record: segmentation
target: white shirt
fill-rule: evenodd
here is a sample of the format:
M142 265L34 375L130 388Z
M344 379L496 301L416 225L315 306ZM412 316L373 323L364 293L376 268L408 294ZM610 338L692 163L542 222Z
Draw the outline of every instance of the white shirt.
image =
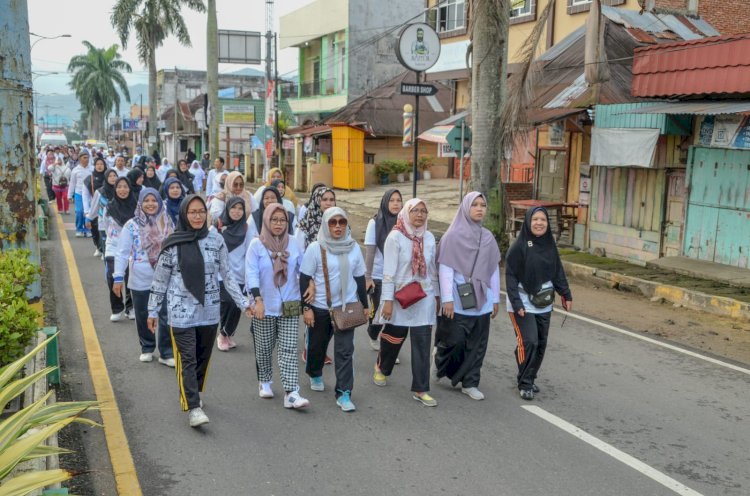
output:
M322 309L327 309L325 283L319 242L315 241L309 245L304 254L300 272L313 278L316 290L313 306ZM355 277L364 276L365 270L363 257L360 249L356 247L348 253L350 273L343 276L348 278L347 285L346 303L353 303L358 301ZM338 256L327 253L327 258L332 306L339 307L343 305L341 295L341 286Z
M384 247L384 260L381 305L375 316L374 322L409 327L415 326L434 325L436 321L436 303L435 298L438 282L438 275L435 260L436 245L434 236L429 231L424 234L423 243L423 252L427 269L426 277L421 277L412 273L412 241L407 238L399 231L392 231L386 239ZM395 292L413 281L419 281L426 296L404 310L394 296ZM380 314L384 301L393 301L393 312L390 320L383 320Z
M290 237L287 249L289 254L286 284L280 288L275 285L273 278L273 266L271 257L268 250L257 237L251 242L247 251L245 271L245 287L247 292L253 288L258 288L262 297L266 316L282 316L282 302L295 301L301 300L299 288L299 276L303 255L296 243Z
M463 309L458 293L457 285L464 284L466 281L463 275L447 265L439 264L439 277L440 283L441 303L454 302L454 312L462 315L473 316L484 315L493 311L493 304L500 303L500 272L498 267L492 275L489 290L486 295L486 299L482 308L478 309Z
M113 168L115 171L118 178L126 177L128 173L132 170L126 167L121 168L123 169Z
M116 281L121 281L130 262L130 268L128 280L128 288L138 291L145 291L150 290L153 278L154 271L142 246L139 227L132 218L127 222L120 232L116 247L114 254L114 269L113 276Z
M372 271L371 275L372 279L381 280L383 279L383 255L379 248L377 248L376 231L376 223L375 219L370 219L367 226L364 241L364 245L369 246L375 246L376 250L374 258Z
M225 172L226 170L217 171L217 169L213 168L208 173L206 185L206 197L211 196L214 192L215 181L216 175Z
M524 291L521 283L519 283L519 295L523 303L524 307L526 313L535 314L539 314L551 312L554 307L551 305L541 308L534 306L530 301L528 294ZM514 313L512 305L506 294L506 308L509 313ZM543 283L540 289L545 289L554 287L552 281Z
M104 218L106 219L105 223L106 227L105 258L111 257L115 257L118 249L118 242L122 229L122 227L113 219L105 211Z
M253 231L251 226L248 226L244 242L239 246L230 252L228 252L228 261L231 273L239 284L244 284L245 276L245 260L247 251L250 243L258 234ZM210 229L215 231L221 235L221 234L213 225ZM218 279L222 280L221 275Z
M116 159L116 156L105 156L104 160L108 168L114 168Z
M88 177L90 177L93 171L93 167L90 165L84 168L79 164L72 170L69 184L68 195L68 199L73 198L75 194L83 195L84 189L87 189L85 182Z

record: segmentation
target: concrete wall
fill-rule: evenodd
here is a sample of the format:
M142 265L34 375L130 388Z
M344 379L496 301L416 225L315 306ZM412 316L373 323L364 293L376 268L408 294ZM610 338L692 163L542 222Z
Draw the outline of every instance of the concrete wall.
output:
M330 33L345 29L349 26L350 4L349 0L317 0L280 18L280 29L279 48L282 49L295 46L301 46L307 41L313 40Z

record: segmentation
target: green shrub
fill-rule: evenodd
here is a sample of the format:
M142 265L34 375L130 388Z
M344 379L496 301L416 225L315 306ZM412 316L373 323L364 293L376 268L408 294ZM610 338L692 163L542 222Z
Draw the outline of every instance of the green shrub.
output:
M406 161L402 160L385 160L379 165L387 167L391 174L402 174L408 172L411 168L410 163Z
M378 164L375 165L374 170L375 175L379 177L388 176L392 173L392 170L391 170L389 165L385 162Z
M40 272L39 267L29 261L30 252L26 250L10 250L0 253L0 367L10 363L23 356L25 348L29 345L38 326L39 313L29 305L26 295L26 290L28 286L35 282Z

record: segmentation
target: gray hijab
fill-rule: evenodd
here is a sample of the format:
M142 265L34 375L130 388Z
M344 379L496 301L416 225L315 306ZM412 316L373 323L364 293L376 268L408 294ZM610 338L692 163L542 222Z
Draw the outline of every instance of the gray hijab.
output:
M346 304L346 296L348 292L348 285L350 269L348 255L357 245L356 241L351 237L351 230L347 226L347 232L343 237L337 240L332 237L328 225L328 221L335 216L341 216L348 220L348 215L341 207L331 207L324 212L318 233L317 240L322 249L326 250L327 254L338 256L339 270L339 275L341 286L341 290L342 304L345 310Z

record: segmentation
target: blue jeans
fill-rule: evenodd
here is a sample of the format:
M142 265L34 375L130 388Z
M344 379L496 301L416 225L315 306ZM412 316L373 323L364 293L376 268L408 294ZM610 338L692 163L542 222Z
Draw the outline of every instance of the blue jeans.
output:
M166 297L163 301L162 307L159 312L159 323L156 337L147 327L148 311L148 303L150 292L149 290L140 291L134 290L130 290L132 295L136 324L142 353L152 353L155 349L158 341L159 356L164 359L173 358L174 356L169 328L167 321L167 314Z
M89 232L85 225L85 216L82 197L79 193L75 193L74 197L75 205L75 220L76 232L85 233Z

